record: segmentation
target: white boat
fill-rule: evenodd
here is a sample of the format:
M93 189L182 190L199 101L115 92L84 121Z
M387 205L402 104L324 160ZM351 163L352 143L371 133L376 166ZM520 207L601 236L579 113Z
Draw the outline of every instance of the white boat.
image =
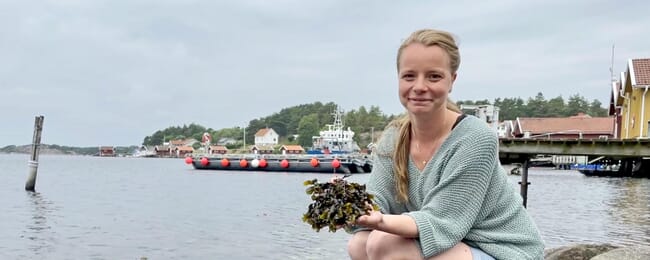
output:
M344 126L342 117L343 111L338 108L338 105L334 114L334 123L326 125L327 129L319 132L319 136L312 136L313 145L311 149L306 152L309 154L338 154L351 153L360 151L359 145L353 140L355 133L350 128L344 129Z
M151 151L144 145L137 149L133 152L132 157L157 157L157 155L155 151Z

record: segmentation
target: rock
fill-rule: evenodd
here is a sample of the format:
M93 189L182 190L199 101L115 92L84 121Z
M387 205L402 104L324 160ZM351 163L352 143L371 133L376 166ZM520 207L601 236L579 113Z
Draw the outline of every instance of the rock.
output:
M544 250L544 254L545 258L551 255L560 250L567 248L566 246L562 247L559 247L547 249Z
M573 245L550 249L545 250L545 260L588 260L596 256L609 251L619 247L609 244L576 244L578 245Z
M620 259L633 260L641 260L650 259L650 246L635 246L631 247L627 247L615 249L609 251L592 258L590 260L616 260Z

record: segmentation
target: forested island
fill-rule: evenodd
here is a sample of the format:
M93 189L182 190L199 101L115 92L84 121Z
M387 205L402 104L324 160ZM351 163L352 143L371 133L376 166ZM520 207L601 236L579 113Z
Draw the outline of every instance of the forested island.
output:
M141 145L150 146L159 145L177 139L193 138L200 141L202 136L206 132L212 136L214 141L224 138L229 138L238 142L231 144L229 148L241 147L244 139L244 131L249 144L254 140L255 133L260 129L268 127L273 128L280 137L280 144L297 144L307 147L311 146L311 137L315 135L327 124L331 124L333 119L332 114L337 108L336 103L332 102L325 103L316 102L309 104L303 104L286 108L265 117L252 119L245 128L237 127L215 129L195 123L186 124L181 126L171 126L165 129L159 130L144 138L142 144L123 147L115 147L118 154L125 155L130 154ZM581 112L588 114L594 117L607 116L607 109L602 107L602 103L596 99L589 101L579 94L572 95L566 100L561 96L547 100L541 92L534 97L523 99L519 97L513 98L498 98L492 101L486 100L466 100L456 101L460 105L480 105L489 104L500 108L499 116L501 120L513 120L519 117L565 117L575 115ZM388 123L400 115L389 115L382 112L379 106L372 106L368 108L363 106L345 112L343 116L345 126L350 128L356 133L355 139L362 148L373 140L372 134L377 135ZM98 153L98 147L74 147L42 144L41 152L47 154L93 155ZM30 145L10 145L0 149L0 153L29 153Z

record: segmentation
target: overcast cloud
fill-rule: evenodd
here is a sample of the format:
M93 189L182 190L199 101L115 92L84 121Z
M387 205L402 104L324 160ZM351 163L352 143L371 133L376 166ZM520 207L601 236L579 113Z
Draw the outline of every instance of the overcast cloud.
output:
M167 127L193 123L216 129L245 125L252 119L267 116L283 108L317 101L338 103L345 110L374 105L390 115L404 111L398 101L395 62L396 50L401 40L414 30L427 27L448 30L456 35L460 43L462 62L452 96L455 100L493 99L499 97L530 97L541 91L547 99L561 95L566 99L575 93L608 104L612 44L615 44L614 72L625 70L626 59L650 57L650 4L646 1L554 1L412 1L266 1L262 0L218 1L185 0L93 1L78 0L36 1L0 1L0 146L30 143L35 115L46 116L42 143L74 146L135 145L142 143L144 137Z

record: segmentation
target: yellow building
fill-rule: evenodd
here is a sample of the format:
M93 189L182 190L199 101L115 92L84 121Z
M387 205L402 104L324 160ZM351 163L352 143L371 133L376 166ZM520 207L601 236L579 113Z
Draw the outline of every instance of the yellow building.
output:
M615 115L617 124L617 137L623 139L650 138L650 98L650 93L648 93L650 89L650 58L642 59L629 59L626 70L622 72L619 81L613 82L611 99L610 114Z

